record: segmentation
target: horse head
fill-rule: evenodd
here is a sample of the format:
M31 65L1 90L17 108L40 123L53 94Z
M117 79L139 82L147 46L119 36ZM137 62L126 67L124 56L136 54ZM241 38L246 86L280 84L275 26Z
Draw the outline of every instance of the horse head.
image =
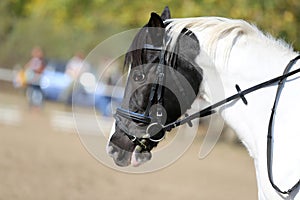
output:
M182 30L177 36L175 41L167 26L170 19L170 12L167 6L160 17L157 13L152 13L148 22L136 35L125 57L124 67L129 69L125 92L121 107L117 109L115 116L115 127L112 133L108 144L107 151L114 161L119 166L127 166L131 164L137 166L151 159L152 156L151 151L164 137L167 130L163 129L164 125L174 122L190 108L198 93L202 77L202 70L196 65L195 60L200 51L199 43L196 37L190 30L186 29Z

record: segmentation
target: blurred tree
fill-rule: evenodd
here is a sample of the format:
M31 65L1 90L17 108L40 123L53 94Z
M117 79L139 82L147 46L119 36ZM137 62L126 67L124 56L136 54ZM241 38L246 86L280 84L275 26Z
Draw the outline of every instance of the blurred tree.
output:
M0 67L10 67L17 63L23 64L28 57L31 48L36 45L42 46L45 50L48 58L63 59L67 59L75 52L79 50L88 52L94 48L99 42L114 33L131 28L135 28L140 27L146 23L152 11L160 13L166 4L171 8L172 17L218 16L222 16L232 18L241 18L249 21L255 24L265 31L270 33L276 37L281 37L288 42L293 44L296 49L300 48L299 34L300 16L300 0L189 0L169 0L151 1L129 0L92 0L88 1L76 0L0 0Z

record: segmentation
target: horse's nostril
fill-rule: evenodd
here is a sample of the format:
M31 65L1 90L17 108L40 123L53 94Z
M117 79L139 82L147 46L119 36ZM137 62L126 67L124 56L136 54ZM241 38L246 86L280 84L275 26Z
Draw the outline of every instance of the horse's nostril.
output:
M147 126L145 123L140 122L138 123L137 124L137 125L142 127Z

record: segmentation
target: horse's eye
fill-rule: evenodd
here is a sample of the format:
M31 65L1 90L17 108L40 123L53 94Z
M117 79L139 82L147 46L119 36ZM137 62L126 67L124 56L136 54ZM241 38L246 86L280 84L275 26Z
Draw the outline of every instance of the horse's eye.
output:
M136 70L133 72L133 80L139 82L144 80L145 78L145 74L143 72Z

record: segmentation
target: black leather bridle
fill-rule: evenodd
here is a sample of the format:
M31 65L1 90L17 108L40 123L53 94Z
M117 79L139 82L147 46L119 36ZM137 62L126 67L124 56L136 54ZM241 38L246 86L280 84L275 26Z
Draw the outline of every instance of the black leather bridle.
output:
M147 151L151 150L147 143L147 139L153 142L159 142L164 138L166 130L168 132L174 128L187 123L192 126L191 120L208 116L216 112L215 109L234 100L241 99L245 105L249 104L244 96L248 94L260 89L271 86L277 83L278 85L277 91L269 123L267 139L267 163L269 180L273 188L278 192L284 194L289 194L297 188L300 184L300 180L290 189L286 191L280 190L278 186L276 186L273 180L272 169L272 154L273 144L272 142L274 118L281 91L283 88L287 78L295 74L300 72L300 68L290 72L290 70L295 63L300 59L300 55L291 60L286 67L282 75L256 85L244 90L240 89L239 85L235 85L237 93L227 98L207 107L204 109L191 115L185 115L185 117L174 122L164 125L162 122L163 113L161 109L164 105L163 98L164 86L166 72L165 67L168 63L165 62L165 50L161 47L157 47L147 44L143 48L151 50L160 51L159 62L156 68L156 76L155 84L152 85L147 108L143 114L134 112L120 107L116 110L114 117L118 126L129 138L132 141L141 148L141 151ZM130 132L121 119L122 118L133 121L137 123L142 124L146 127L144 136L138 137ZM149 110L154 101L159 105L156 111L156 115L149 116Z
M145 44L143 49L147 50L158 51L159 53L159 62L156 67L155 74L156 79L152 85L150 92L148 103L147 107L143 114L138 113L127 110L120 107L116 109L116 113L115 113L114 117L118 126L129 138L133 142L137 145L141 147L141 151L148 151L152 150L146 140L149 140L156 143L160 141L164 138L165 134L163 127L162 121L163 117L163 110L164 103L163 99L165 78L166 72L165 66L166 62L165 63L166 51L161 47L156 47L150 44ZM142 124L146 126L145 133L142 137L138 137L130 132L127 128L122 121L122 118L133 121L138 124ZM154 108L156 109L155 114L150 116L150 107L154 104L158 105Z

